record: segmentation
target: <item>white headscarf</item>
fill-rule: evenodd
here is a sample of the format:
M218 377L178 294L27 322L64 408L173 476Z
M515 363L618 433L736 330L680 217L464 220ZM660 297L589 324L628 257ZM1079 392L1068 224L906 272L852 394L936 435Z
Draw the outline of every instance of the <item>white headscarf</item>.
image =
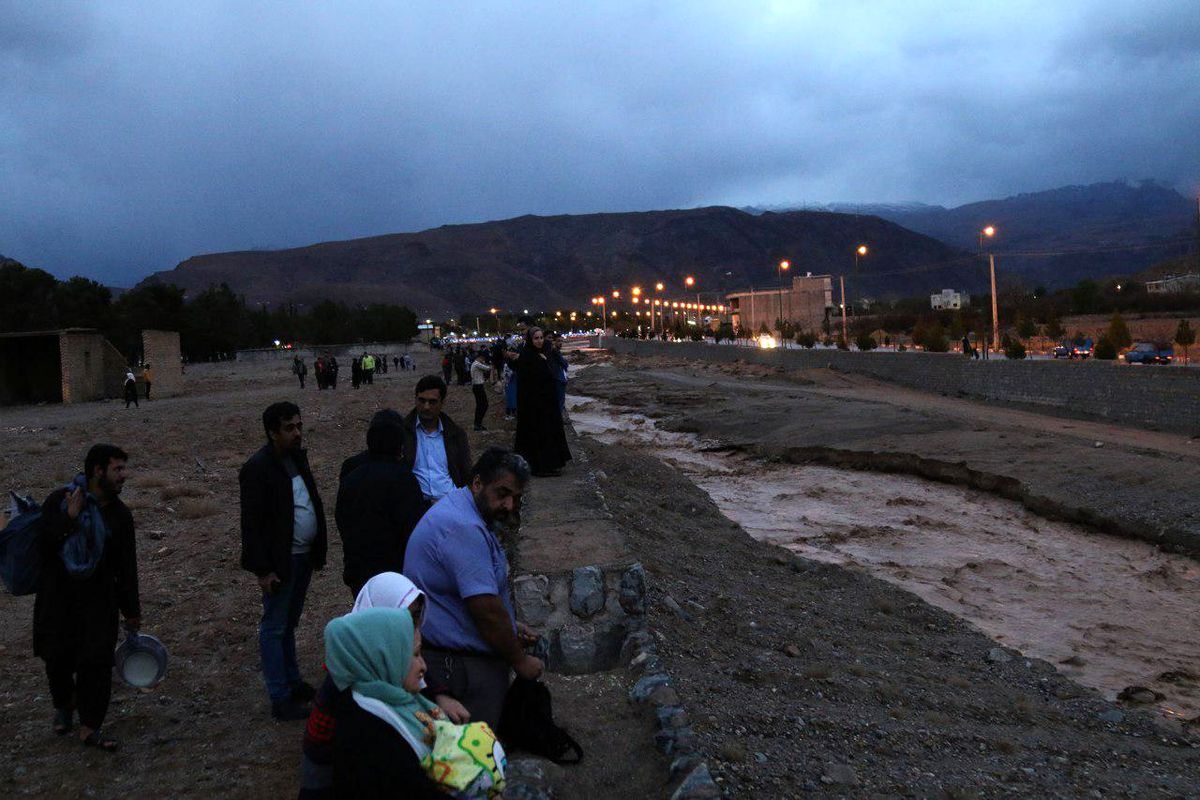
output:
M425 596L410 579L398 573L385 571L370 578L357 595L351 613L371 608L408 608L417 598Z
M366 582L358 594L350 614L371 608L408 608L419 598L424 597L424 593L408 578L396 572L386 572L375 575ZM419 630L422 619L414 618L414 628ZM427 687L423 678L420 684L421 690Z

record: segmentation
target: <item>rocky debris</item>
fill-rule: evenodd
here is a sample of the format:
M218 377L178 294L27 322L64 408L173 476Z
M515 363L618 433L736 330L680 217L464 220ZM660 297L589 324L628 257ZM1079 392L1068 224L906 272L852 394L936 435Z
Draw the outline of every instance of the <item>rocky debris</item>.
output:
M854 787L859 785L859 781L858 776L854 768L846 764L834 763L829 763L824 766L820 780L823 784Z
M1096 715L1102 721L1113 724L1117 724L1122 723L1125 719L1125 713L1118 709L1108 709Z
M1012 661L1012 656L1008 651L1001 647L994 647L989 649L986 655L986 659L989 663L998 664L1006 664Z
M593 671L596 660L596 631L593 625L586 624L567 624L558 631L557 636L558 649L553 663L556 670L569 674L577 674Z
M1163 699L1163 695L1145 687L1135 686L1130 686L1122 690L1118 695L1118 700L1136 704L1151 704Z
M508 760L505 776L506 784L504 795L505 800L550 800L554 797L551 785L540 762L531 758L517 758Z
M705 763L699 763L684 779L676 790L671 796L671 800L705 800L709 798L717 798L721 796L721 792L713 780Z

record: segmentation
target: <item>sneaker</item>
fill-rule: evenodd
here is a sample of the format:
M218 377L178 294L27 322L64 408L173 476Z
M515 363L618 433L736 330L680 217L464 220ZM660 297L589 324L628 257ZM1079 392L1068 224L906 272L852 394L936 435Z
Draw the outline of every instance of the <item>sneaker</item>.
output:
M291 687L290 699L297 703L310 703L316 696L316 689L310 684L302 680Z
M277 721L300 721L307 720L310 714L311 710L309 706L298 703L290 698L277 701L272 701L272 717Z

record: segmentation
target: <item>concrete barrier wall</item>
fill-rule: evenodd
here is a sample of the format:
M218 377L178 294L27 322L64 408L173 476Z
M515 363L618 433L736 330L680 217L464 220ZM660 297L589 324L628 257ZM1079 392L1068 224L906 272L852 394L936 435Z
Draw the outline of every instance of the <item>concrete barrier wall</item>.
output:
M822 349L808 350L761 349L690 342L654 342L605 336L602 344L617 353L682 358L718 363L742 361L795 370L826 368L951 396L968 397L1003 403L1017 403L1158 430L1170 430L1200 436L1200 369L1173 367L1145 367L1098 361L1001 360L975 361L952 354L877 352L864 353Z
M144 330L142 334L143 344L143 362L150 364L154 377L153 394L157 397L173 396L184 393L179 333L174 331Z

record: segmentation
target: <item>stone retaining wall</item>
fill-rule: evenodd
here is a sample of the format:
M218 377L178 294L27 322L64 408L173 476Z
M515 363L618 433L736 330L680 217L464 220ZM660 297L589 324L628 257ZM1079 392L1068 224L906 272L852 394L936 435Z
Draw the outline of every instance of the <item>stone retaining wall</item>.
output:
M513 582L514 597L518 619L547 634L550 646L549 667L555 671L567 674L580 674L611 669L619 665L622 645L628 635L644 628L646 581L642 565L635 563L614 567L586 566L563 572L519 575Z
M742 361L793 370L825 368L951 396L969 397L1007 404L1022 404L1056 412L1085 416L1157 430L1171 430L1190 435L1200 435L1200 369L1173 367L1145 367L1098 361L1003 360L975 361L951 354L841 351L823 349L805 350L763 349L689 342L653 342L605 336L602 344L615 352L647 356L663 356L719 363Z

